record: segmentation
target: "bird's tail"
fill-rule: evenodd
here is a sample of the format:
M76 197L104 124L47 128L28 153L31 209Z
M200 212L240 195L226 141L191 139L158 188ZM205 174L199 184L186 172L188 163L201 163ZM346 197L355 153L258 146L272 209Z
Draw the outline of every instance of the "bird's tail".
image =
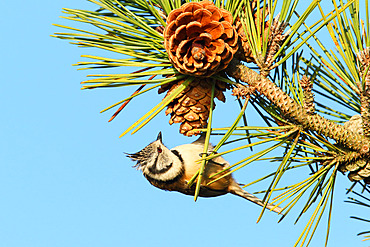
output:
M239 196L248 200L263 207L266 205L266 209L271 210L277 213L281 213L282 209L282 208L279 207L272 204L267 203L262 201L262 200L255 196L242 189L235 181L229 188L229 192L235 195Z

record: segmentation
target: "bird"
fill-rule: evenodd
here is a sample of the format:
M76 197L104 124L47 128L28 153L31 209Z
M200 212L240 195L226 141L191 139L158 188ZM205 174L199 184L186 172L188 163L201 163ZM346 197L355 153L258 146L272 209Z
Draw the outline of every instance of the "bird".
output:
M131 160L137 162L133 167L141 171L150 184L160 189L168 191L176 191L188 195L195 195L195 184L189 187L188 183L193 176L197 173L201 165L199 161L204 151L205 135L203 134L195 141L191 143L178 146L171 149L167 148L162 141L162 133L159 132L157 139L139 151L131 154L125 153ZM280 207L264 202L260 199L244 190L234 179L231 174L225 176L214 182L209 184L211 181L220 177L228 171L229 164L222 156L218 156L209 160L205 167L202 181L200 186L199 197L216 197L230 193L248 200L267 209L271 210L277 213L281 213L282 209ZM214 148L210 143L209 145L208 152L212 152ZM216 174L213 178L209 177Z

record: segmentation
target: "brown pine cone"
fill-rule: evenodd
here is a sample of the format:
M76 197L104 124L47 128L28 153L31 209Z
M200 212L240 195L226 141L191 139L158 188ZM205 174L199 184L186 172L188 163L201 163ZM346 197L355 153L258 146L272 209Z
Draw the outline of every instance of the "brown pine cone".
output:
M167 20L167 25L164 31L164 45L171 61L174 66L180 73L203 77L208 77L226 68L235 53L238 49L238 36L235 29L232 24L233 19L229 11L217 8L211 1L202 1L200 2L193 2L187 3L169 13Z
M181 123L180 128L180 133L189 136L196 135L200 133L193 130L206 127L209 114L211 102L212 84L215 79L207 78L197 78L191 82L183 92L182 92L167 106L166 115L170 114L171 118L169 122L172 126L173 123ZM225 97L223 93L226 90L227 84L220 81L216 81L215 93L215 97L225 103ZM183 79L179 81L162 85L158 92L159 93L167 92L166 96L170 94L174 90L184 82Z

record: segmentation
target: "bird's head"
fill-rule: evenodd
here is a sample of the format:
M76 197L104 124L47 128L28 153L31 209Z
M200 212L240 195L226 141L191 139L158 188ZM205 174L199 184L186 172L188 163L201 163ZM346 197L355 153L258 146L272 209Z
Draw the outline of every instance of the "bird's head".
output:
M134 167L142 171L145 176L159 181L169 181L173 180L183 173L184 169L181 157L178 153L170 150L163 144L162 139L162 134L163 133L159 132L157 139L138 152L131 154L127 154L127 156L138 163Z

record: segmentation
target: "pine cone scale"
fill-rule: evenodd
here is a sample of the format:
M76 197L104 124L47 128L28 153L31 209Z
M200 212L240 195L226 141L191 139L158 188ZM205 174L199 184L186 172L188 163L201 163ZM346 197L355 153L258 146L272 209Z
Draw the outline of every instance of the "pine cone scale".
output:
M184 12L186 13L182 13L178 16L177 17L175 22L177 27L185 26L190 22L191 22L193 18L193 14L190 12Z
M176 20L177 17L182 13L183 13L183 11L180 7L179 9L175 9L170 12L167 18L167 23L171 23Z
M188 24L187 23L186 30L186 34L189 39L193 39L191 38L198 37L201 33L202 35L202 27L201 23L200 23L196 21L193 21Z
M185 119L191 122L194 121L199 120L199 118L200 118L198 114L195 114L191 109L184 117Z
M201 8L203 9L197 9L194 13L194 19L199 21L202 25L202 26L206 25L212 21L212 14L209 10L205 9Z
M183 40L185 39L187 35L186 31L186 27L187 26L184 25L180 26L180 27L176 29L174 36L174 39L179 40Z
M198 103L198 104L195 105L190 107L191 110L196 113L202 113L208 111L208 109L203 105Z
M187 107L195 105L197 102L197 101L191 98L186 95L184 97L179 100L179 103L183 106L187 106Z
M201 9L204 7L199 3L194 2L191 4L187 4L183 5L183 8L182 8L184 12L194 12L199 9Z

